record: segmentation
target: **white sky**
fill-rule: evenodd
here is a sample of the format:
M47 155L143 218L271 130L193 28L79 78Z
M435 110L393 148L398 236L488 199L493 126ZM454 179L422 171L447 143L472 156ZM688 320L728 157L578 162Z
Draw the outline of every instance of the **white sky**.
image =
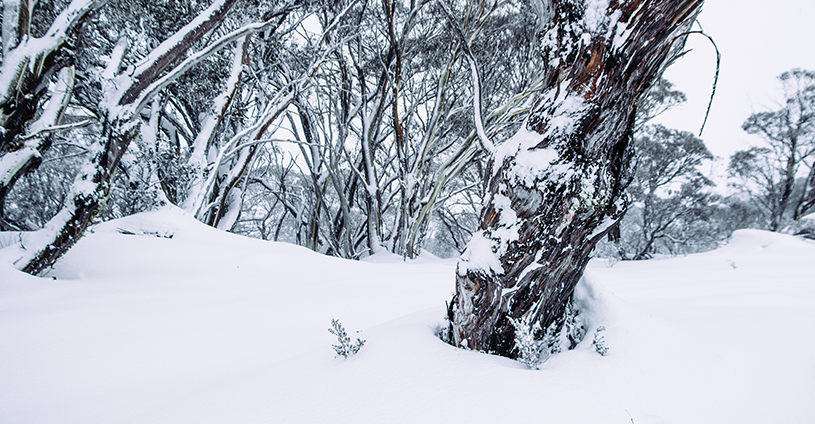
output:
M710 116L702 138L713 154L724 159L715 168L716 174L724 173L729 154L761 142L758 137L749 135L741 130L741 125L751 113L777 108L780 97L780 86L776 77L791 68L815 69L815 3L811 0L777 0L770 2L751 0L707 0L699 20L705 31L714 38L722 55L719 83ZM694 50L666 71L664 76L688 96L688 102L660 117L659 121L667 126L698 133L705 114L715 70L715 51L707 38L693 34L685 47Z

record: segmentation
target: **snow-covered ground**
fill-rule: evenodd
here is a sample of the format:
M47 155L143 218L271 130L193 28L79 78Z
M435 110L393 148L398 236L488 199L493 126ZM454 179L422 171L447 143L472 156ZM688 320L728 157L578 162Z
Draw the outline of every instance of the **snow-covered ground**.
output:
M426 257L407 263L386 255L355 262L320 256L301 247L242 238L206 227L177 210L165 209L99 225L64 258L47 278L33 278L0 265L0 423L490 423L531 422L552 423L815 423L815 242L759 231L738 231L726 247L704 254L608 266L602 261L591 262L577 299L590 334L575 350L558 354L534 372L511 360L453 348L433 336L453 289L455 261ZM359 354L348 359L335 358L331 345L337 341L327 330L333 317L339 319L353 336L367 340ZM591 334L598 325L605 325L609 354L601 357L591 347Z

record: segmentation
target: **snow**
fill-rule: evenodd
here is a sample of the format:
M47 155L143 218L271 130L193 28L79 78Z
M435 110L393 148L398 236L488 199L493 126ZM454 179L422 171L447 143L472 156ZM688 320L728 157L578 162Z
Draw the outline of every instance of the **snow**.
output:
M0 186L6 187L10 184L12 179L29 160L34 157L40 156L39 152L35 149L31 147L25 147L21 149L13 152L7 153L0 158Z
M50 91L50 97L41 115L29 128L28 132L31 134L36 134L42 131L45 131L59 124L61 113L67 105L72 90L75 77L75 71L73 65L60 69L58 80Z
M499 275L504 273L503 268L496 252L501 246L494 248L495 243L504 244L502 240L497 242L485 236L482 231L474 233L460 259L461 265L459 272L460 275L466 275L467 270L481 271L488 275L493 274Z
M54 20L52 24L44 36L39 38L26 36L15 46L3 46L5 56L0 73L0 98L5 99L12 95L14 86L24 67L28 66L31 73L36 74L41 71L34 67L43 65L40 60L63 43L67 32L71 30L78 20L90 10L97 6L102 1L86 0L73 0ZM10 3L3 12L11 10Z
M727 246L709 253L640 262L592 262L578 287L577 304L588 327L586 339L574 350L555 355L534 372L516 361L450 347L434 337L454 288L455 262L425 255L411 262L381 253L365 261L355 262L321 256L300 247L239 237L204 226L179 209L168 208L98 225L44 278L30 277L2 263L0 270L0 415L2 423L271 423L444 423L448 422L659 423L722 423L815 422L815 343L811 327L815 320L815 243L791 236L751 230L738 231ZM348 359L336 358L328 328L333 317L339 319L351 337L367 340L360 353ZM599 356L590 345L595 328L603 325L609 353Z
M492 173L496 174L507 160L511 160L512 164L507 171L507 177L515 181L522 182L526 187L544 186L547 181L568 181L572 176L573 170L568 166L558 164L560 157L557 146L539 146L543 140L550 139L564 138L573 131L576 124L576 118L580 116L587 106L580 96L569 94L565 83L562 83L562 90L553 90L543 101L544 106L540 109L551 109L546 127L546 133L542 134L529 130L525 122L516 134L508 140L496 148Z
M585 12L583 20L587 32L591 33L595 33L599 31L604 23L606 23L606 11L608 10L609 0L587 0L585 7Z
M16 87L15 85L30 60L29 53L27 49L26 40L20 42L22 46L10 51L4 58L2 66L0 69L0 100L5 101L12 96Z

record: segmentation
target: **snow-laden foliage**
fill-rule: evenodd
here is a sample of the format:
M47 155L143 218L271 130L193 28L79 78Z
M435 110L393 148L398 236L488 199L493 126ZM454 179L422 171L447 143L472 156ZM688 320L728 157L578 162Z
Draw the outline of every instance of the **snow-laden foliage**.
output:
M605 335L603 334L606 330L605 326L599 326L596 330L593 337L592 346L599 355L604 356L608 353L609 348L605 340Z
M102 187L80 210L104 219L155 206L142 193L150 192L190 211L206 224L261 238L294 242L329 255L359 258L384 249L414 257L426 246L447 256L458 255L475 228L485 156L477 143L472 111L474 103L480 111L479 136L503 139L517 128L533 103L532 93L541 88L540 61L534 51L537 27L544 24L525 3L508 2L478 12L462 4L449 5L448 16L434 2L389 1L390 12L353 1L329 2L289 1L266 4L229 0L141 1L115 2L79 0L48 2L9 1L5 5L2 87L21 87L3 108L3 141L0 147L0 224L11 230L26 226L2 210L19 208L2 191L38 168L50 145L33 134L69 140L78 136L77 124L85 122L83 148L91 144L110 147L110 152L94 152L85 159L109 165L92 167L65 166L65 180L81 172L80 182L103 181ZM77 84L65 93L68 106L64 113L50 113L61 102L49 101L50 86L60 83L56 75L75 69ZM448 25L458 26L471 54L466 60L462 55L462 39L451 34ZM477 73L480 98L475 99L471 78ZM33 124L39 117L53 118L47 126ZM16 9L34 4L30 17Z
M356 354L361 349L365 342L365 340L358 338L353 343L341 323L336 319L331 319L331 328L328 329L329 332L337 337L339 345L331 345L339 357L340 356L347 358Z
M515 347L517 360L531 369L538 369L540 365L544 360L543 354L544 342L535 338L535 333L540 331L539 323L532 327L521 319L510 319L515 331Z
M574 302L568 302L563 317L563 325L561 332L564 336L569 350L574 349L584 338L586 330L579 312L574 306Z
M139 11L149 12L151 4L124 10L120 4L107 7L107 2L73 0L55 20L43 38L28 38L32 25L30 3L12 2L5 3L4 16L19 8L30 8L26 13L18 12L19 23L14 32L9 32L10 26L4 24L4 63L0 80L0 100L4 111L0 118L4 131L0 151L0 169L5 170L0 193L0 219L8 191L22 172L35 170L41 162L42 153L51 146L50 134L35 146L19 147L20 141L46 133L72 129L80 125L76 123L60 125L60 120L84 117L94 131L88 137L88 155L79 167L74 184L66 196L65 207L46 224L47 232L40 232L37 241L19 249L26 252L13 262L26 272L39 273L51 265L75 243L108 203L119 167L131 144L143 143L142 150L155 153L145 157L158 157L161 131L174 143L176 154L182 150L178 132L190 129L194 122L181 114L181 106L169 107L165 90L193 67L212 58L237 39L262 30L276 22L255 22L221 34L214 34L226 19L237 0L215 0L207 6L197 3L190 7L171 8L160 21L172 21L171 25L156 25L162 28L151 38L150 22L156 23L155 16L139 17ZM149 159L145 167L149 174L141 179L150 187L145 188L166 200L168 190L177 202L170 178L161 179L160 166ZM40 102L44 89L58 70L63 87L53 93L48 103ZM102 15L80 31L72 26L87 24L84 17L92 11ZM74 91L74 75L79 75L81 80ZM24 65L31 61L28 74L23 73ZM170 123L186 122L186 129ZM207 43L200 42L208 34L212 34ZM6 85L14 89L16 93L6 92ZM20 43L11 52L15 39ZM67 44L76 50L68 53ZM40 120L29 125L40 114ZM32 152L21 156L20 151ZM133 25L134 15L139 22Z
M518 152L514 135L533 105L554 108L549 136L571 132L583 107L580 96L548 95L543 103L534 97L544 85L542 45L567 59L586 44L585 36L557 53L557 36L547 32L555 14L552 1L498 3L494 9L474 10L462 4L449 4L446 15L434 2L390 2L392 14L354 2L281 2L271 5L219 0L109 2L80 0L34 3L29 38L14 36L14 19L5 20L4 83L19 80L17 69L28 70L19 96L3 110L31 111L31 116L10 117L3 134L10 143L0 146L0 182L19 192L0 199L0 225L7 229L35 228L19 216L38 216L38 222L56 215L53 205L38 205L27 190L42 160L52 161L48 145L70 140L83 149L123 135L129 150L113 171L70 164L42 169L47 174L64 169L58 180L71 180L82 168L81 183L110 177L110 196L103 189L95 196L105 204L95 218L106 219L154 207L165 200L185 208L209 225L264 239L290 241L333 256L360 258L382 249L413 257L424 248L448 257L461 253L478 223L488 151L482 145L494 144L510 153ZM590 180L565 171L553 149L530 150L528 143L512 168L526 183L539 177L562 187L577 183L586 193L571 209L594 205ZM608 1L563 1L566 13L582 14L574 31L623 39L628 32L617 16L602 13ZM518 231L511 202L499 202L500 219L508 226L490 236L501 239L493 247L504 252ZM223 20L205 38L197 25L211 18ZM469 256L477 259L493 252L475 242ZM45 203L66 198L69 191L59 185ZM76 84L69 89L60 88L66 74L76 74ZM177 50L187 49L169 67L163 62ZM133 121L124 126L110 125L117 117ZM38 73L33 57L46 56ZM527 201L533 204L539 197L530 189ZM65 109L54 99L64 91Z

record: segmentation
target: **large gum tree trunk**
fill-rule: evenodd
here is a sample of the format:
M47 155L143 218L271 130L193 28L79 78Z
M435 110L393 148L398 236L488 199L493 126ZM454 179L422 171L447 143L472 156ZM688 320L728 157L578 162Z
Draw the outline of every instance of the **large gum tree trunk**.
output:
M682 48L688 30L702 7L702 0L553 0L547 3L550 21L543 38L543 53L551 66L546 71L547 84L523 129L493 152L480 228L459 260L455 295L450 307L451 341L458 346L514 357L514 329L509 317L542 328L561 323L564 310L596 244L622 216L625 206L623 191L631 179L631 143L636 105Z

